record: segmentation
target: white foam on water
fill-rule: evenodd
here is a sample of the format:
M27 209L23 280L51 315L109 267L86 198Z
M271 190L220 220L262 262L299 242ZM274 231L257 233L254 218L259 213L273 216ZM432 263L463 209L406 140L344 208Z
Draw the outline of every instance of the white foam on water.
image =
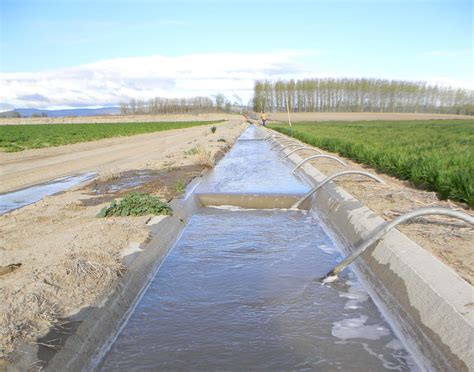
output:
M356 309L360 308L359 304L365 302L370 298L368 293L359 282L349 282L350 286L348 292L342 293L341 292L339 296L344 298L348 298L349 300L345 305L344 309Z
M251 208L247 208L231 205L206 205L206 208L211 208L224 210L229 211L276 211L280 212L285 211L298 211L303 213L304 214L305 214L309 211L303 210L294 209L278 208L257 208L259 209ZM335 251L334 249L331 253Z
M385 347L386 347L393 350L399 350L403 349L403 345L402 344L399 340L395 339L394 339L385 345Z
M364 325L368 319L368 317L363 315L358 318L354 318L344 319L340 321L333 323L333 327L331 332L333 336L343 340L354 338L359 338L372 340L376 340L391 333L387 328L379 325Z

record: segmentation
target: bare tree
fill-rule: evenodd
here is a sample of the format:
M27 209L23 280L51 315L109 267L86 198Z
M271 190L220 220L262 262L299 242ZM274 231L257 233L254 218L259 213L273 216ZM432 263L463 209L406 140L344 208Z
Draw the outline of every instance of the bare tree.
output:
M286 111L286 103L287 99L291 111L304 112L405 112L463 114L474 115L474 94L472 90L441 87L423 82L412 82L395 80L373 79L324 78L316 79L295 80L270 82L266 81L255 81L254 90L253 106L255 111Z

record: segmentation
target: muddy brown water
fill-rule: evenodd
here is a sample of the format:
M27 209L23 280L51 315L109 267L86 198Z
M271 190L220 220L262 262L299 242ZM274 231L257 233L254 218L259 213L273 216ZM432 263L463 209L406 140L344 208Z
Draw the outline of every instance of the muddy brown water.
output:
M209 371L276 370L359 371L418 370L416 363L353 272L347 271L340 282L324 285L319 280L341 257L340 251L329 237L314 212L285 210L250 210L228 206L203 208L191 218L182 235L160 267L97 369L102 371L185 370ZM210 192L275 192L304 193L309 187L290 174L290 166L279 161L277 155L262 141L238 141L232 150L198 188ZM247 139L260 134L251 126L243 136Z
M149 192L152 193L161 190L168 189L167 196L175 196L177 193L174 189L177 183L186 184L196 176L201 174L204 168L200 165L185 165L187 166L171 167L169 169L157 170L145 169L124 171L114 178L107 180L96 180L89 188L92 195L111 195L118 196L131 191Z

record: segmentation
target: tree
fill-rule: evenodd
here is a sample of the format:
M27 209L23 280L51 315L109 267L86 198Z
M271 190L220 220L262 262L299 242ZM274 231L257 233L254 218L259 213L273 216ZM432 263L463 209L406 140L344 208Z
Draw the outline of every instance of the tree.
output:
M217 110L221 111L222 110L224 109L224 105L226 100L225 96L221 93L220 93L214 96Z
M352 79L316 78L296 81L292 80L271 82L267 81L256 81L254 85L253 109L258 112L264 110L286 111L286 104L287 100L291 111L306 112L316 111L347 112L406 112L464 114L472 114L472 108L474 104L474 91L465 89L457 89L428 84L424 82L414 82L378 79Z
M120 105L120 113L121 115L125 115L129 114L130 110L130 109L128 104L124 102L120 102L119 107Z

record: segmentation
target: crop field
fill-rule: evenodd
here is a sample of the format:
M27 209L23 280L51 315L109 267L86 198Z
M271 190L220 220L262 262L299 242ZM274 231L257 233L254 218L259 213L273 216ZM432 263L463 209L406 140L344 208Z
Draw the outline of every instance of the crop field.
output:
M467 203L470 207L474 207L474 120L435 120L421 121L412 121L337 122L293 123L292 136L304 142L371 166L382 172L411 182L418 187L437 192L441 199L450 199ZM290 136L288 126L284 124L273 124L272 128Z
M97 124L49 124L27 125L10 125L0 126L0 150L7 152L14 152L23 150L57 146L74 143L91 141L106 138L125 136L129 136L146 133L175 129L220 123L222 120L216 121L165 122L131 123Z

